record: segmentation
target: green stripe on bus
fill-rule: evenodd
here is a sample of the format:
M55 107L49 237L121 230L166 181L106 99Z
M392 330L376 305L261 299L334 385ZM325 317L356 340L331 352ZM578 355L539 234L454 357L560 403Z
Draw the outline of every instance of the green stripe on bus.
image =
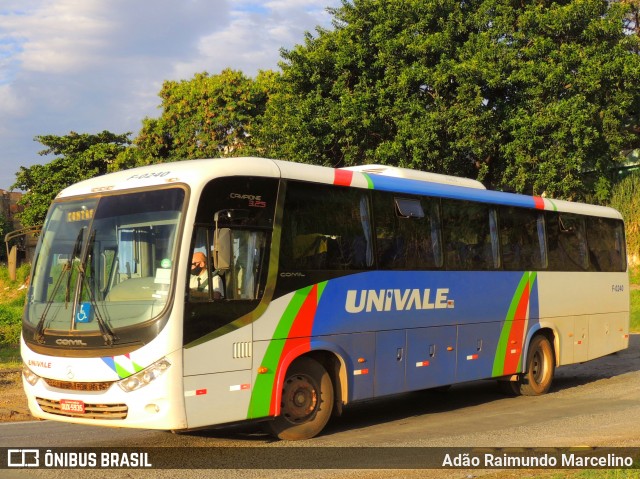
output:
M372 179L371 181L370 175L366 173L362 173L362 174L366 180L368 185L368 189L374 189L374 185Z
M505 323L502 329L495 356L492 375L495 377L503 375L504 367L508 345L508 343L515 314L525 289L529 283L532 273L535 280L535 273L525 272L522 277L513 296L505 319Z
M314 286L309 286L296 292L291 300L279 322L260 366L268 368L268 372L257 376L252 392L248 418L262 417L269 415L272 392L275 376L285 343L292 325L299 311Z

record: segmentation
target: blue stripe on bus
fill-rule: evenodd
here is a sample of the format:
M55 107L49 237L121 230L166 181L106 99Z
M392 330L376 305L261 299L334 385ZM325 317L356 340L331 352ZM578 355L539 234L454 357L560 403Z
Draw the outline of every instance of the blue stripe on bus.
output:
M374 271L333 279L328 282L318 305L312 335L341 334L362 331L373 331L499 321L505 321L513 295L522 277L522 272L402 271Z
M538 288L535 282L530 293L526 318L509 318L509 313L523 276L523 272L463 272L375 271L333 279L327 282L315 312L311 337L311 349L331 350L342 356L346 364L349 400L356 400L492 377L495 361L504 362L506 355L517 354L516 361L520 360L524 344L508 344L506 351L498 351L498 345L503 329L514 319L525 320L523 340L528 331L539 322Z
M501 192L497 191L472 188L443 184L427 182L410 179L398 178L379 175L368 175L373 184L373 189L382 191L401 192L408 194L433 196L458 200L475 201L479 202L509 206L531 208L536 208L534 197L518 194Z

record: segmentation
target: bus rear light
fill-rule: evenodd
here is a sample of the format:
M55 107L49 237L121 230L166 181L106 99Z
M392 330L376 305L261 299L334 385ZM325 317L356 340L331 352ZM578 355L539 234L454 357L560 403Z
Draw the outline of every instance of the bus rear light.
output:
M169 368L171 364L168 360L163 358L145 369L118 382L119 387L126 392L132 392L145 386L160 376Z
M24 379L32 386L33 386L37 383L40 378L39 376L34 373L25 365L23 367L23 371L22 371Z

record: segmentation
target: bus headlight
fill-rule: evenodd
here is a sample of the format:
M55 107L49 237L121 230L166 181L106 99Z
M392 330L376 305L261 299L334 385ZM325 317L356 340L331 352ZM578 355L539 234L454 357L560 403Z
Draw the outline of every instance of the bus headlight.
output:
M37 382L41 378L37 375L32 371L25 365L23 365L23 368L22 373L25 380L32 386L34 386Z
M160 376L169 368L171 364L168 360L163 358L145 369L118 382L119 387L126 392L132 392L145 386Z

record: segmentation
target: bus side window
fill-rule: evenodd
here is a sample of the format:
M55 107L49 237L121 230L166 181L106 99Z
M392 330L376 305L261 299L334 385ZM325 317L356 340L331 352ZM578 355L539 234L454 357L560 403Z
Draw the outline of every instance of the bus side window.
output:
M549 262L549 269L557 271L586 271L589 267L589 257L587 249L585 226L584 218L578 215L563 213L549 213L547 216L547 230Z
M587 217L587 237L591 270L595 271L612 272L620 272L626 270L626 259L623 224L621 221L613 219L596 217Z
M360 190L326 185L290 182L287 189L287 198L285 202L280 257L281 267L286 270L344 270L365 269L371 266L373 257L368 195Z
M500 209L500 237L502 248L504 270L516 271L544 269L546 265L545 242L543 216L539 211L520 208L504 207Z
M493 232L491 225L492 208L487 205L455 200L442 200L442 220L443 238L445 253L445 263L448 270L493 270L499 265L498 252L496 245L497 238L495 226Z
M374 206L376 222L377 258L378 266L383 269L411 269L415 270L434 269L442 266L442 259L438 202L430 198L414 198L400 197L385 193L377 192L374 196Z

